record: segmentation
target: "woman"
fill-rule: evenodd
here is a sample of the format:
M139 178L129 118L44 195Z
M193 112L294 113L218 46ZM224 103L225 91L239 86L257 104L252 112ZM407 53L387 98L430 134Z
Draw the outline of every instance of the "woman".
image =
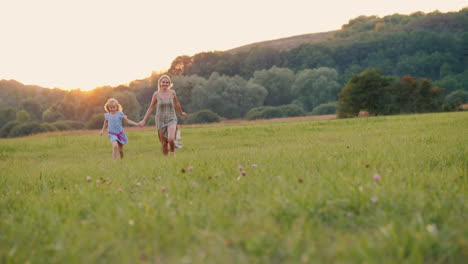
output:
M177 118L175 110L177 110L182 117L188 115L184 112L183 112L176 95L175 91L170 89L173 85L169 76L163 74L158 81L158 91L154 92L151 103L143 119L138 123L140 126L144 126L148 118L156 106L155 122L158 131L158 135L162 146L163 155L167 155L170 151L171 155L175 155L175 142L177 126Z

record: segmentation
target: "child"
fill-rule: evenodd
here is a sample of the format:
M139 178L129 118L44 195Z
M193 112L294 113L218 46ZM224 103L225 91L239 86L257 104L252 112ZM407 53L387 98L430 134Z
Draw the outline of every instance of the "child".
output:
M117 151L119 151L121 160L124 156L123 145L128 143L127 137L123 129L122 120L124 120L129 124L137 126L139 125L137 123L127 118L122 111L122 107L115 98L110 98L104 106L104 108L107 113L104 114L105 118L102 130L100 132L101 137L105 128L108 127L108 136L113 146L113 150L112 154L113 160L117 160Z

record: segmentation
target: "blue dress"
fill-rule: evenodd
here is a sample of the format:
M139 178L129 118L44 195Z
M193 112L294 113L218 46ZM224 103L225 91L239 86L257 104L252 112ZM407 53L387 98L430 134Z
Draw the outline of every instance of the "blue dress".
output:
M120 111L119 111L114 114L106 113L104 114L105 118L108 122L108 136L111 142L117 141L122 144L127 144L128 140L126 135L123 129L122 122L123 117L124 119L124 113Z

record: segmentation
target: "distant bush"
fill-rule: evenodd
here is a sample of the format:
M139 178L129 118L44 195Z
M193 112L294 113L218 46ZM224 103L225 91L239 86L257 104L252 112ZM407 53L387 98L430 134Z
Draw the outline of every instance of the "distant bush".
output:
M286 105L282 105L277 107L282 111L284 117L289 117L302 116L306 115L306 113L304 109L300 106L296 104L290 104Z
M59 129L56 126L50 123L42 123L42 126L49 132L57 131Z
M329 102L331 103L321 104L313 109L311 113L311 115L322 115L335 114L337 109L337 103L335 102Z
M68 130L77 130L82 129L84 128L84 124L82 122L69 120L60 120L62 121L57 121L53 123L50 123L54 126L59 130L61 131Z
M456 109L459 109L460 105L462 105L468 103L468 92L463 90L457 90L445 96L444 102L442 106L443 110L448 111L452 111Z
M26 122L30 120L31 120L31 116L30 115L27 111L23 110L19 110L21 111L16 112L16 120L20 122Z
M7 123L16 119L16 114L17 110L14 108L10 107L8 108L0 109L0 128Z
M14 127L10 132L8 136L9 137L17 137L26 136L43 132L47 132L47 129L39 123L37 122L29 122L27 123L22 123Z
M262 107L256 107L249 110L244 117L244 119L248 120L252 120L261 119L262 117L262 112L266 109L264 108L269 108L265 106L260 106Z
M262 111L261 118L269 119L273 118L277 118L284 117L283 113L279 107L267 107Z
M223 119L219 115L210 110L202 110L191 114L190 114L185 118L183 123L186 124L190 124L209 123L219 122Z
M21 122L14 120L15 121L10 121L5 124L0 130L0 136L1 138L5 138L9 135L11 130L20 124L21 124Z
M265 106L253 108L249 111L245 115L244 119L248 120L265 119L276 118L287 117L302 116L306 114L304 110L301 106L294 104L290 104L284 105L274 107L272 106Z
M42 120L48 122L54 122L56 121L65 119L65 118L58 108L54 105L45 110L42 114Z
M104 114L100 113L101 114L94 114L89 120L86 124L86 128L89 129L97 129L102 128L103 124L105 117L104 119Z
M154 115L150 115L145 125L148 126L155 126L155 115L153 114ZM180 121L184 120L182 118L178 121L180 122L178 123L183 123L181 122ZM137 122L139 121L137 120L133 120Z

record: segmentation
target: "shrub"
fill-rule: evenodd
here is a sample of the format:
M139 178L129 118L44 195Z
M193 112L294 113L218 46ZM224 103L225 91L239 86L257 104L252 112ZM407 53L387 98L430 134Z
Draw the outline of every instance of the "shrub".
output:
M42 117L43 121L50 122L56 122L56 121L65 119L65 118L58 108L59 107L53 106L51 107L50 107L46 110L43 112Z
M16 119L16 114L17 110L15 108L9 107L10 108L5 108L0 110L0 128L7 123Z
M51 124L61 131L66 130L75 130L82 129L84 128L84 124L82 122L69 120L61 120L63 121L59 121L52 123Z
M245 116L244 115L244 119L248 120L252 120L261 119L262 117L262 112L266 109L264 108L269 108L265 106L260 106L262 107L257 107L253 108L247 112Z
M265 106L253 108L245 115L244 119L248 120L265 119L274 118L287 117L300 116L305 115L305 111L301 106L294 104L289 104L287 105L283 105L275 107L269 106Z
M145 125L148 126L155 126L155 115L153 114L154 115L150 115ZM183 123L181 121L184 119L182 118L179 119L179 124ZM138 122L137 120L136 122Z
M331 103L321 104L313 109L311 113L313 115L322 115L335 114L337 109L337 103L335 102L329 102Z
M279 107L267 107L267 108L263 110L262 115L261 113L262 118L270 119L271 118L277 118L284 117L283 113Z
M39 133L43 132L47 132L47 129L39 123L37 122L30 122L26 123L23 123L16 126L11 130L8 136L9 137L17 137L30 135Z
M290 104L286 105L282 105L277 107L282 111L284 117L288 117L303 116L306 114L304 109L300 106L296 104Z
M83 122L70 120L64 120L66 121L61 121L67 124L68 126L72 128L72 130L79 130L85 128L85 124Z
M184 123L187 124L209 123L219 122L223 119L219 115L210 110L206 109L207 110L202 110L189 115L184 119Z
M458 109L462 105L468 103L468 92L463 90L457 90L447 95L444 100L443 106L443 110L448 111L452 111Z
M56 126L50 123L42 123L42 125L45 129L46 127L46 130L50 132L56 131L59 129Z
M12 129L18 125L22 123L21 122L14 120L15 121L10 121L3 126L0 130L0 137L4 138L8 137L9 134Z
M27 111L23 110L19 110L21 111L16 112L16 120L20 122L26 122L30 120L31 120L31 116L30 115Z
M104 119L104 114L100 113L101 114L94 114L89 120L86 124L86 128L89 129L97 129L102 128L103 124L105 117Z

